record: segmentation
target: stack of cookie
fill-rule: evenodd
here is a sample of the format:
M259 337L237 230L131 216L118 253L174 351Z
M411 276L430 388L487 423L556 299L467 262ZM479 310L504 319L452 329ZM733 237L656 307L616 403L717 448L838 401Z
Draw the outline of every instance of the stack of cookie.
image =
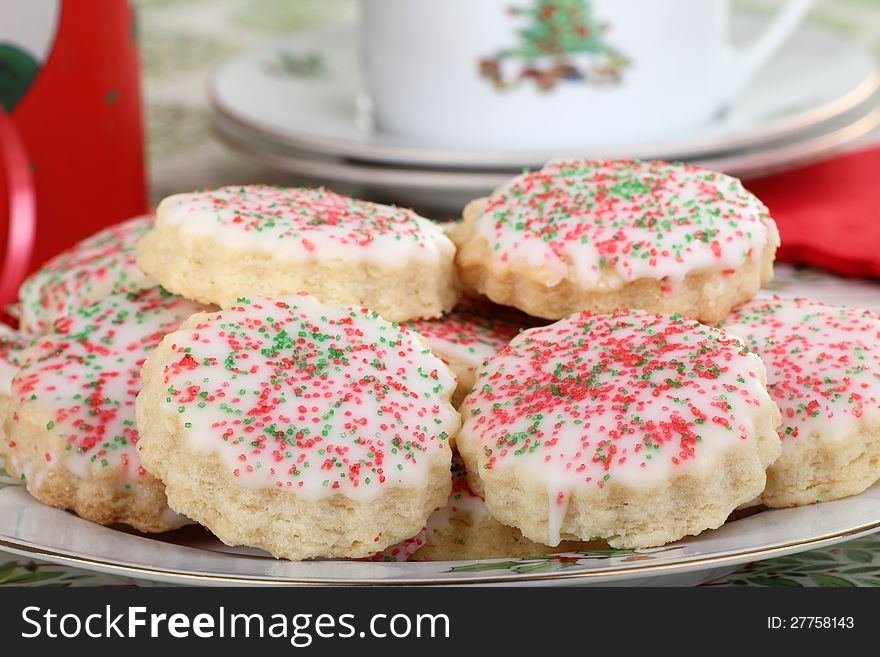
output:
M36 498L102 524L124 522L144 531L163 531L187 522L201 523L228 544L259 547L281 558L470 559L578 550L597 539L619 548L655 546L718 527L739 507L803 504L858 493L880 479L880 317L869 312L780 299L752 300L770 277L779 236L765 206L732 177L679 164L565 160L522 175L465 209L462 221L446 229L405 209L346 198L326 190L249 186L171 196L149 217L109 229L56 258L21 287L21 332L0 335L0 409L6 412L0 455Z

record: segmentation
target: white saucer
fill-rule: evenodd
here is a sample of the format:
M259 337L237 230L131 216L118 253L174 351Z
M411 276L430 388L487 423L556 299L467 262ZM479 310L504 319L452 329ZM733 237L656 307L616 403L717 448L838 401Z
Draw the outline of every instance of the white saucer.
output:
M226 145L245 156L298 177L309 183L330 185L339 191L413 207L426 213L458 213L470 200L487 194L513 176L517 171L437 169L366 163L325 156L281 145L219 116L214 121L215 132ZM694 164L744 178L754 177L825 157L841 149L847 144L863 136L880 125L880 110L873 101L849 113L839 122L827 122L795 139L767 145L762 148L689 160Z
M880 80L869 53L835 34L814 25L803 26L758 77L726 116L716 122L693 129L687 135L658 135L654 144L598 143L572 149L570 153L508 150L503 151L450 149L434 144L421 144L373 131L357 99L362 86L355 25L339 24L306 30L241 55L220 67L209 79L208 92L213 109L226 120L276 144L331 156L378 162L449 168L516 168L539 165L553 156L584 156L608 158L643 158L688 159L764 144L788 138L834 120L867 100L880 86ZM739 16L735 21L735 33L753 35L760 31L760 20Z

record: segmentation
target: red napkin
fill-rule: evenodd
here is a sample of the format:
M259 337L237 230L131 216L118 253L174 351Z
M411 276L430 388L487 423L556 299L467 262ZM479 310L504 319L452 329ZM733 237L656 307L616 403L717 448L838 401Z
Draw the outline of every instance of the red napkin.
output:
M808 264L847 276L880 276L880 147L873 147L815 164L773 175L749 180L745 185L766 203L780 230L782 245L777 255L777 260Z

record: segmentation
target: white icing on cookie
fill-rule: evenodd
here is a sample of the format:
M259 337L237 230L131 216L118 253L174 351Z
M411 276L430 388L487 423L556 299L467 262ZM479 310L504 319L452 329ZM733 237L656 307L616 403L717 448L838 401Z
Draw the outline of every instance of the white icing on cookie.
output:
M741 267L749 259L759 260L766 245L779 243L777 230L765 206L733 177L687 165L659 162L554 160L540 170L518 176L494 192L475 223L475 232L489 243L493 267L503 269L520 260L535 269L545 285L554 286L568 278L588 289L612 289L643 278L660 280L669 291L691 272L717 270L728 273Z
M859 423L880 423L880 315L862 309L830 306L802 299L776 299L756 300L739 307L723 324L724 330L743 339L745 343L763 358L767 366L768 389L781 410L783 423L779 430L784 450L801 436L820 435L823 441L834 443L849 437L856 431Z
M263 252L278 260L298 262L320 260L365 261L382 265L402 265L408 262L437 263L450 257L455 248L440 227L407 209L377 204L342 196L323 188L281 188L265 186L223 187L213 191L174 195L163 200L157 210L157 223L172 225L195 239L209 236L230 248Z
M24 282L19 292L21 329L26 332L39 333L48 331L55 320L101 300L113 292L129 293L156 286L156 282L138 269L135 256L135 244L151 228L152 218L144 216L106 228L53 258Z
M169 337L174 352L164 361L165 411L179 416L184 438L198 449L219 454L231 474L242 487L286 489L310 501L341 495L357 500L370 500L388 488L424 486L428 467L438 452L449 451L448 439L459 429L459 416L447 401L455 385L454 377L419 337L365 309L322 304L306 294L277 299L240 299L237 304Z
M56 321L51 333L37 339L27 353L27 359L12 383L12 393L19 403L17 414L21 418L32 404L44 415L47 409L51 417L44 428L57 436L65 446L59 453L45 453L45 462L51 467L63 467L83 480L108 470L118 475L122 489L136 486L142 477L148 476L141 466L136 449L138 434L135 424L135 398L140 388L140 369L147 356L166 333L173 330L192 313L203 310L204 306L171 295L159 287L131 294L112 294L103 301Z

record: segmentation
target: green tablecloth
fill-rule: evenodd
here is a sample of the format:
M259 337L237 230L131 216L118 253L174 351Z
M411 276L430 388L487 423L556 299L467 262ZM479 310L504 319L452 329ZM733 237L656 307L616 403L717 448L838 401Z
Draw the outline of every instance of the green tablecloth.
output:
M241 50L305 26L355 15L355 0L139 0L139 35L142 51L150 178L154 200L182 190L233 183L290 181L286 177L230 153L210 137L207 102L202 92L206 72L214 65ZM706 585L717 586L880 586L880 533L832 547L742 566L732 573ZM28 560L0 552L0 586L138 586L152 583ZM871 47L880 62L880 0L819 0L810 18ZM741 9L760 11L780 4L771 0L739 0L734 4Z

